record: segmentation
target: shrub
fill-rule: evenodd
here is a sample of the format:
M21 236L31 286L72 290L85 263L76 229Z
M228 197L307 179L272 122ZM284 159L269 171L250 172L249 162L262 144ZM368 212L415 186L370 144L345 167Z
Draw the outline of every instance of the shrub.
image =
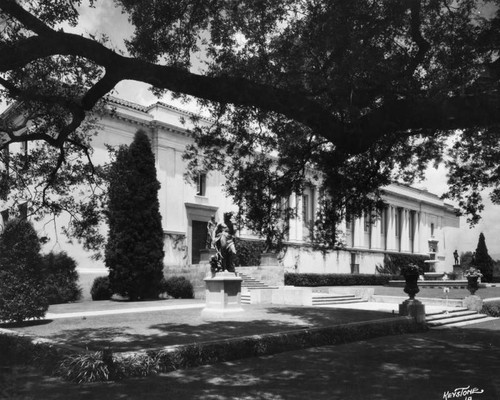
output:
M341 286L364 285L386 285L390 280L402 278L398 275L395 276L391 275L365 274L319 274L307 273L303 274L295 273L285 273L285 285L298 286Z
M144 377L156 374L160 372L160 369L158 361L158 357L153 355L143 354L132 354L132 355L123 357L115 362L121 376L126 377Z
M78 285L78 274L76 270L77 265L74 259L63 252L57 253L50 252L42 257L44 273L46 280L46 294L50 305L54 304L72 302L79 300L82 295L82 289Z
M106 275L102 277L95 278L91 288L91 294L92 300L98 301L99 300L109 300L113 294L110 287L109 279Z
M182 276L177 277L172 277L164 280L164 291L169 295L174 298L190 299L194 297L193 287L190 281L186 278Z
M500 302L489 302L484 304L481 312L486 314L492 317L500 317Z
M31 223L25 220L9 220L5 226L4 231L0 238L0 321L11 322L20 322L27 319L37 318L43 318L48 308L48 302L45 293L45 283L42 271L42 259L40 253L40 241Z
M103 381L109 380L110 376L109 368L103 359L103 352L100 351L81 354L66 356L60 364L58 370L58 374L65 379L71 381L78 383L83 383Z
M247 240L236 238L235 243L237 254L237 258L235 264L241 266L256 266L260 265L260 256L264 249L265 245L264 241Z

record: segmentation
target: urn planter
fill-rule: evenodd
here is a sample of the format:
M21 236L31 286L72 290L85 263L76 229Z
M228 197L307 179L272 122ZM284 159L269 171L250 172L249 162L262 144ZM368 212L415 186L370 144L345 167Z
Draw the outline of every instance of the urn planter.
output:
M471 277L467 277L467 279L468 283L467 288L471 294L471 295L475 295L476 291L479 289L478 278L477 276L469 276Z
M418 287L418 283L419 275L417 274L407 274L403 277L405 277L405 283L404 292L408 294L410 299L410 300L414 300L416 294L420 291Z
M415 299L415 295L419 292L418 283L419 275L418 270L414 270L416 271L404 274L405 282L404 292L408 294L409 298L399 305L399 315L405 316L409 316L415 319L416 323L425 323L425 306L419 301Z

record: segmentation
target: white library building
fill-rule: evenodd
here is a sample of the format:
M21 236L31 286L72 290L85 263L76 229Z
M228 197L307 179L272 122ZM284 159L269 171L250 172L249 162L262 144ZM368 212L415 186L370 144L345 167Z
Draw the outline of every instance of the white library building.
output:
M401 253L421 255L429 255L431 242L437 261L435 265L436 272L451 272L453 261L453 251L459 247L459 220L454 208L430 192L403 185L391 185L384 188L384 200L387 204L379 219L372 221L366 216L345 224L344 236L345 248L324 254L314 250L308 243L308 222L313 219L317 208L318 191L310 187L299 195L291 196L290 205L301 211L289 223L286 251L281 254L279 262L287 272L310 273L375 273L377 264L382 266L385 254ZM159 199L164 234L165 266L193 267L200 262L200 250L204 249L208 222L213 215L221 222L225 212L238 210L223 190L224 178L220 172L213 171L201 176L197 185L187 182L184 177L187 165L182 156L186 146L194 141L181 121L189 119L190 113L160 102L148 106L144 106L113 98L110 102L113 112L105 113L101 120L102 129L93 141L95 163L108 161L107 145L114 146L131 143L137 130L142 129L149 135L156 160L157 178L161 184ZM81 267L95 263L77 246L63 244L62 249L75 258ZM258 239L248 232L237 232L243 239Z

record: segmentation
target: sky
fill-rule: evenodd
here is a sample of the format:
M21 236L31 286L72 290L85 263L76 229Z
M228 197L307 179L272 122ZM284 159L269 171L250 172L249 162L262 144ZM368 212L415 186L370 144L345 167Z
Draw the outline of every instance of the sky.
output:
M129 23L127 17L115 8L114 1L98 1L95 8L85 7L88 1L84 1L81 9L80 22L75 33L98 35L105 32L109 37L111 46L120 49L125 50L123 39L130 36L133 32L133 28ZM484 233L490 255L496 259L500 259L500 206L494 205L484 195L485 207L481 221L473 228L469 227L465 219L461 217L460 226L461 243L462 247L458 252L475 251L480 232ZM112 94L123 99L143 105L149 105L159 100L148 90L147 85L138 82L124 81L119 83ZM437 169L431 167L427 171L425 181L414 185L418 188L425 188L430 192L441 196L446 190L446 170L442 165ZM180 108L196 112L196 106L187 104L166 97L163 101ZM64 29L70 31L69 27Z

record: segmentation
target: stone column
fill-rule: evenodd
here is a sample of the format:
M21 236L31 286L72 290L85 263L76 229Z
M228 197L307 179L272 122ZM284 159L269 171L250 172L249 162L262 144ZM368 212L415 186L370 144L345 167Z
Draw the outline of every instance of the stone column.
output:
M395 209L392 205L387 208L387 227L386 244L387 250L395 250L396 246L395 245L395 220L394 215Z
M297 194L296 197L297 216L296 219L297 223L296 228L296 239L302 241L304 240L303 233L303 222L304 224L303 217L303 203L302 196Z
M420 251L420 240L421 242L420 233L420 212L416 211L414 215L414 243L414 253L419 253Z
M291 240L295 240L299 239L297 235L297 231L298 219L296 216L295 218L291 218L289 222L289 239ZM291 209L296 209L297 205L297 196L294 192L289 198L290 206Z
M377 219L375 223L371 226L371 234L372 248L376 249L380 249L381 247L381 237L380 226L382 222L380 219Z
M361 247L363 246L364 236L364 219L362 215L360 218L356 218L353 222L355 224L354 227L354 247Z
M401 217L401 229L400 233L401 247L401 251L403 252L407 252L410 250L409 247L409 210L407 209L402 209L400 219Z

